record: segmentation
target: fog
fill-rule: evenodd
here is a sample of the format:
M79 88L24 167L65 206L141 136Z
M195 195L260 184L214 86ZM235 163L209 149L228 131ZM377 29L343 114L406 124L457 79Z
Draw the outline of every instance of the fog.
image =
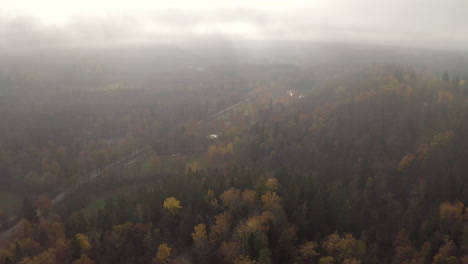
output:
M126 264L131 263L192 264L428 263L468 263L468 15L468 0L136 0L0 0L0 264Z
M5 51L77 46L81 47L117 45L139 43L159 43L180 44L198 38L221 36L225 39L250 39L268 41L286 40L295 41L358 43L438 49L465 50L468 42L466 11L468 7L468 2L461 0L442 1L436 0L420 0L408 1L404 0L382 1L365 0L345 1L336 0L302 1L212 1L208 0L196 1L101 1L41 1L27 0L9 1L1 0L0 5L0 48Z

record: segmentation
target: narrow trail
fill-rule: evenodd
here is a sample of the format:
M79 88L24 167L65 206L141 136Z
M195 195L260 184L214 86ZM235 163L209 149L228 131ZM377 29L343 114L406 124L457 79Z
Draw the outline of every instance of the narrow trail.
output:
M51 199L52 207L56 206L59 203L63 200L70 194L83 184L90 183L104 176L107 170L120 166L124 166L129 163L137 161L140 158L145 154L145 148L140 148L123 158L117 161L113 162L109 164L103 168L90 172L86 176L82 176L76 183L68 187L68 188ZM18 219L14 225L0 234L0 241L6 240L12 236L16 230L21 229L24 223L22 219ZM40 210L37 210L37 215L40 216L41 214Z
M210 121L219 117L235 109L244 103L245 103L251 100L252 98L250 97L240 102L230 106L218 112L206 119L206 121Z

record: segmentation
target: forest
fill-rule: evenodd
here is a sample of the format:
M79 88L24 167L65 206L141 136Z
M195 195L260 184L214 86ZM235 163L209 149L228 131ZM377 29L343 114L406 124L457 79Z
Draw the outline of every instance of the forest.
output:
M351 55L353 50L341 50L342 60L323 57L316 61L299 61L295 55L281 61L256 60L228 61L223 57L190 56L178 49L165 47L161 51L138 57L127 49L114 57L102 52L100 64L90 60L94 53L81 57L37 57L34 64L6 57L0 72L0 264L178 263L273 264L403 263L408 264L468 264L468 67L458 67L458 71L434 67L415 55L411 64L394 57L395 63L366 63L380 51L386 62L392 55L377 48L364 56Z

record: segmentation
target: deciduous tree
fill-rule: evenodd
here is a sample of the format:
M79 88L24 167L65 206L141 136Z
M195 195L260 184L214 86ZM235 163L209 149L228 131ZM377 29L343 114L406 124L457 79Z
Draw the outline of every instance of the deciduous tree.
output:
M173 197L170 197L165 200L162 207L169 211L172 215L177 215L182 207L180 203L180 201Z
M171 255L171 248L165 243L163 243L159 245L157 253L154 259L153 258L153 263L157 264L161 264L168 263Z

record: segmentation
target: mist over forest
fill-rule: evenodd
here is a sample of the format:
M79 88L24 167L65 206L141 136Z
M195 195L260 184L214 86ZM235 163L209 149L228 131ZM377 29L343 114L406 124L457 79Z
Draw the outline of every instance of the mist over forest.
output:
M127 263L186 264L370 264L468 264L468 57L465 14L468 6L464 1L381 1L277 1L176 1L169 3L142 1L137 5L128 1L41 1L19 0L12 2L0 1L0 264L123 264Z

